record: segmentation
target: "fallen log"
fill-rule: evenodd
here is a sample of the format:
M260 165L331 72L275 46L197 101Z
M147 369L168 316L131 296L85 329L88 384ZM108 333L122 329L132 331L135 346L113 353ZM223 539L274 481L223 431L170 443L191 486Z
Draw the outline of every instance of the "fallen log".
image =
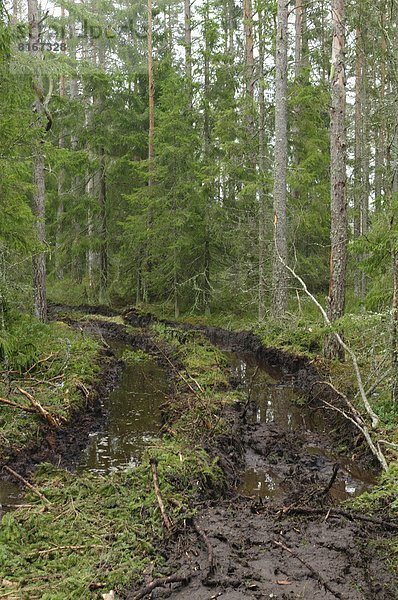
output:
M61 421L59 418L54 416L48 411L28 392L22 388L17 387L17 389L23 396L27 398L32 405L36 412L42 416L47 422L51 426L56 428L60 428Z

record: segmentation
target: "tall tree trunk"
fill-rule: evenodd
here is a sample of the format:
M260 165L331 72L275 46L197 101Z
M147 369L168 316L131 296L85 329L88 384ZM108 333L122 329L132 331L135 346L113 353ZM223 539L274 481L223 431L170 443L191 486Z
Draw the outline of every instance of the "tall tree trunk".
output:
M385 172L385 149L386 131L385 108L386 76L386 56L387 46L385 32L384 30L386 25L385 18L385 14L386 8L384 0L380 8L381 37L380 60L380 77L379 94L380 114L375 143L375 172L374 179L375 201L375 207L376 211L380 211L382 204L382 195L385 194L385 186L384 182Z
M192 102L192 41L191 18L191 0L184 0L184 35L185 57L185 71L186 83L188 87L189 101L189 108L191 108Z
M99 229L100 239L100 283L99 298L101 303L106 303L108 300L107 294L108 282L108 242L107 219L107 205L106 182L106 171L105 152L104 148L100 148L99 153L100 164L98 197L99 203L99 207L100 225Z
M263 13L260 9L258 19L259 54L258 91L259 112L258 131L259 152L258 161L258 174L259 182L258 191L259 209L258 232L258 283L259 287L258 298L258 317L260 323L265 319L265 296L266 292L265 279L265 264L267 251L266 232L266 197L265 182L266 164L265 123L265 91L264 66L265 54L263 24Z
M347 216L346 185L346 162L345 117L346 94L345 83L345 0L332 0L332 35L331 86L331 115L330 134L331 156L331 238L330 277L328 307L328 316L331 322L340 318L344 315L347 254ZM325 350L328 358L343 358L342 350L334 336L329 336Z
M254 96L254 53L253 30L252 4L251 0L243 0L243 12L244 30L245 52L245 76L246 94L252 101Z
M33 257L33 278L35 315L43 322L47 321L46 274L46 257L43 249L46 243L45 224L45 164L42 144L44 134L42 127L41 119L45 110L45 101L41 83L40 73L39 76L33 75L33 87L35 94L35 119L38 136L34 142L33 155L33 182L34 186L33 197L33 212L36 223L36 235L40 248ZM38 58L40 58L40 43L39 16L37 0L28 0L29 43L31 55L36 64L36 68L39 69ZM51 123L48 119L48 129Z
M280 261L279 257L286 263L288 259L287 236L287 168L288 149L287 130L287 78L288 74L287 65L288 29L288 0L278 0L277 5L276 58L275 69L275 147L274 170L273 198L274 210L274 241L275 247L273 259L273 282L272 312L275 317L281 317L287 309L288 292L287 287L288 280L285 268Z
M353 231L354 239L358 239L361 234L361 207L363 191L362 154L363 122L363 100L362 96L363 88L363 53L361 29L358 25L356 32L355 76L355 132L354 155L354 208ZM361 295L361 283L362 275L360 270L355 266L354 279L354 293L357 298Z
M56 254L55 258L56 264L56 276L61 279L63 277L61 244L63 225L64 201L66 174L64 166L61 166L58 176L58 194L57 217L56 246ZM61 73L59 83L59 95L62 100L65 96L65 76ZM61 150L65 148L65 129L62 127L60 132L58 145ZM61 13L62 27L64 27L65 11L64 6L61 6ZM65 39L61 39L61 48L65 43ZM65 55L65 50L60 51Z

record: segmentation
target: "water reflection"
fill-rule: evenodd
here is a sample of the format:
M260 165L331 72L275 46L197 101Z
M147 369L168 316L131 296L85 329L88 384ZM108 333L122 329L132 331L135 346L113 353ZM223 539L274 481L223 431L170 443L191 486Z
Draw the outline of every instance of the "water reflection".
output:
M110 395L106 402L106 409L108 413L107 421L102 429L91 434L88 445L83 454L78 471L88 470L104 474L129 467L136 467L145 449L156 437L161 425L160 405L164 402L167 390L167 383L165 371L159 367L153 359L125 366L120 383ZM123 348L118 347L119 354Z

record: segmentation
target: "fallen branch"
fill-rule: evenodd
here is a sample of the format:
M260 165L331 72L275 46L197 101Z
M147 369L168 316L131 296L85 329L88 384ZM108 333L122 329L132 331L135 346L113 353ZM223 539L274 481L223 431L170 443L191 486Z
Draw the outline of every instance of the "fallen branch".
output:
M333 589L320 573L315 570L312 566L299 556L296 552L277 540L273 540L274 544L280 547L291 555L295 558L308 569L324 588L340 600L344 600L342 595L337 591Z
M33 557L33 556L49 554L53 552L59 552L67 550L71 550L75 551L94 548L103 548L103 545L76 545L62 546L58 546L42 550L35 551L27 556Z
M150 462L151 468L154 486L155 495L158 503L163 520L166 529L170 531L172 527L172 524L166 512L161 494L158 477L157 470L157 463L158 465L157 459L151 457Z
M327 512L328 516L343 517L351 521L360 521L376 525L392 531L398 531L398 522L394 522L356 513L337 508L329 508ZM325 515L325 510L321 508L314 508L303 506L292 506L281 510L279 514L320 515Z
M0 398L0 403L21 410L25 412L37 414L37 410L32 407L27 407L14 402L3 398Z
M174 583L188 583L192 577L191 573L184 575L180 575L176 574L166 577L162 578L158 578L154 580L150 583L141 589L136 595L128 597L128 600L140 600L151 593L155 589L159 587Z
M49 506L52 506L52 503L35 487L31 484L25 479L11 468L7 466L4 466L3 469L25 485L25 486L37 495L42 500Z
M195 520L193 520L193 525L199 537L204 543L207 549L208 555L208 577L214 573L215 567L214 555L213 548L207 536Z
M22 388L18 387L17 388L18 391L29 400L32 405L36 410L36 412L42 416L47 422L51 426L56 428L60 427L61 422L59 418L54 416L48 411L28 392Z
M198 392L193 387L188 380L184 377L183 373L179 370L162 349L153 341L155 347L162 355L170 365L175 372L180 378L189 388L192 393L200 400L202 401L202 398ZM203 394L203 390L196 380L188 374L191 379L195 382L195 383Z
M379 418L373 410L366 395L356 356L350 347L346 344L337 331L334 331L333 334L339 344L349 356L353 365L361 398L367 412L371 419L372 427L376 428L379 422ZM278 258L281 263L301 285L306 294L317 307L321 313L325 323L329 327L333 326L324 308L323 307L308 289L306 284L302 278L288 265L285 263L280 254L277 244L275 242L275 247Z
M365 424L361 425L358 421L353 418L341 409L333 405L325 400L322 402L331 409L339 413L345 417L349 421L361 432L365 439L371 451L378 460L384 471L388 471L388 465L386 459L383 454L378 443L377 442L377 447L372 439L368 429Z

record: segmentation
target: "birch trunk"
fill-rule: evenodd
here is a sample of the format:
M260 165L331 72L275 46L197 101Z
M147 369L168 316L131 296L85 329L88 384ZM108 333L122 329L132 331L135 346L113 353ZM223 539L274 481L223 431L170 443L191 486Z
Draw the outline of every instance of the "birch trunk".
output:
M278 254L285 263L288 255L287 242L287 165L288 151L287 128L287 60L288 28L288 10L289 2L285 0L278 0L277 5L276 58L275 89L275 146L274 169L273 199L274 215L274 239L275 249L273 259L273 282L272 312L275 317L281 317L286 310L288 297L286 271L278 257Z
M346 182L345 110L346 100L344 52L345 48L345 0L332 0L332 35L331 86L331 112L330 135L331 157L331 237L330 278L328 304L328 317L332 323L343 316L345 307L345 294L347 255L347 217ZM326 356L330 358L343 358L343 352L340 345L336 342L335 336L330 336L325 349Z

